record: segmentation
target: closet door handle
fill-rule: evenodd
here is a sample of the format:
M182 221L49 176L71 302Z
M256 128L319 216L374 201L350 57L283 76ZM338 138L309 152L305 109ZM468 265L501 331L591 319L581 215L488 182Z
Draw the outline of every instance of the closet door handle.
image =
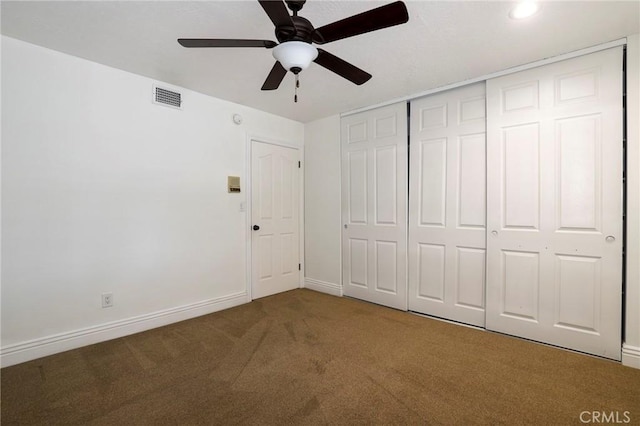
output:
M258 225L253 225L253 227L252 227L254 231L256 231L260 229L260 226Z
M616 240L614 236L609 235L604 239L608 242L614 242Z
M498 235L498 231L494 230L490 233L494 236L497 236Z

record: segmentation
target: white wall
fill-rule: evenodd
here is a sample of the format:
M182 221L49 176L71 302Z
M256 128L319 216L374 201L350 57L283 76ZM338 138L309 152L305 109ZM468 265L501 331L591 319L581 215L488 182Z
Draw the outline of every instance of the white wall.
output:
M341 276L341 195L341 175L340 116L332 116L305 124L305 247L305 287L337 295L342 295Z
M246 191L248 134L302 146L305 127L300 123L183 89L183 111L151 103L153 80L12 39L2 37L2 331L1 344L2 363L6 365L247 302L247 214L239 210L248 193L227 194L226 175L239 175ZM102 292L113 292L114 307L101 309ZM240 127L232 122L234 112L245 118Z

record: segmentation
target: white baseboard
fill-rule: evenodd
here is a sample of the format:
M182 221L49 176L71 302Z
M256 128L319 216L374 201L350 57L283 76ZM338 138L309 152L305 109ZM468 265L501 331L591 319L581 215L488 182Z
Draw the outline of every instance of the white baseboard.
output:
M343 296L342 286L338 284L328 282L305 277L304 287L313 290L337 296Z
M243 292L181 306L86 328L45 337L10 345L0 348L0 366L5 367L73 349L125 336L208 314L243 304L248 302L247 293Z
M631 346L623 343L622 350L622 364L629 367L640 369L640 347Z

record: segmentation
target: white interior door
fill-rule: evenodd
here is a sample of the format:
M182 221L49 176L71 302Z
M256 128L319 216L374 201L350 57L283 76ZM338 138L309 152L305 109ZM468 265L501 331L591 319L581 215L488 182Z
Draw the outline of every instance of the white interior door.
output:
M251 207L252 225L252 298L254 299L297 288L300 284L299 253L299 151L295 149L256 141L252 141L251 162L252 166L252 203Z
M619 360L621 354L622 216L622 47L596 53L487 81L488 115L487 139L488 223L487 328L539 341Z
M343 283L345 295L403 310L407 310L406 287L406 259L407 223L406 212L408 176L407 171L407 117L406 102L345 117L341 120L342 162L343 270Z
M409 309L414 311L484 327L485 313L486 167L486 144L485 83L483 82L430 96L411 102L410 188L409 225Z

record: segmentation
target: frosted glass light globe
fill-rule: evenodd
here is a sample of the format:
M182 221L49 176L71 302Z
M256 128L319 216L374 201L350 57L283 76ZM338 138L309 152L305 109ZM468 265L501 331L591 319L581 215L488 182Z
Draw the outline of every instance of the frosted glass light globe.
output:
M306 69L314 59L316 59L318 55L318 51L315 47L308 43L297 41L291 41L282 43L274 48L272 53L275 59L278 60L285 69L292 71L297 74L296 70L299 71Z

